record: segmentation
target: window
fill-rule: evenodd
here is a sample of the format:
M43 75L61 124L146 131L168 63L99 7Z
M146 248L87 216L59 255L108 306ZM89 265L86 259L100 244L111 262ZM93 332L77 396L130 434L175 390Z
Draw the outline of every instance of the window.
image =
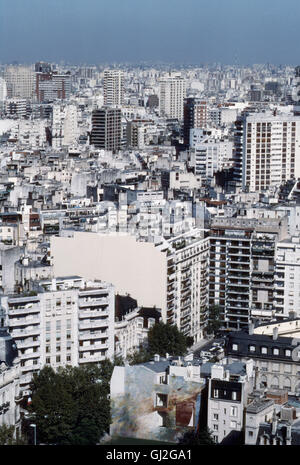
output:
M289 373L291 373L291 365L289 364L285 364L284 367L284 372Z
M214 431L218 431L218 426L219 425L215 424L213 426Z
M213 414L213 418L214 420L218 420L219 419L219 415L217 414Z
M60 356L56 356L56 362L60 362L61 361L61 357Z
M248 431L248 435L249 437L253 437L253 431Z
M50 345L46 345L46 353L49 353L50 351Z
M235 421L231 421L230 424L230 428L235 429L237 428L237 422Z
M291 350L288 350L288 348L285 352L285 354L287 357L291 356Z
M232 349L233 351L237 351L238 349L238 345L236 344L232 344Z
M267 348L266 347L262 347L261 349L261 353L263 354L267 354Z
M50 364L50 357L46 357L46 364Z
M279 371L279 364L277 363L273 363L273 371L279 372L277 371Z
M233 391L232 394L232 400L237 400L237 392Z
M274 348L273 351L273 355L279 355L279 349L278 348Z
M250 352L254 352L255 350L255 346L251 345L249 348Z
M230 416L236 417L237 415L237 407L233 406L231 406L230 411Z
M157 393L156 396L156 406L159 407L167 407L168 403L168 396L165 394Z
M162 374L164 375L159 375L159 384L166 384L166 378L167 380L166 374Z
M214 389L213 392L213 396L214 398L218 398L218 389Z
M67 361L71 361L71 355L67 355L66 358Z

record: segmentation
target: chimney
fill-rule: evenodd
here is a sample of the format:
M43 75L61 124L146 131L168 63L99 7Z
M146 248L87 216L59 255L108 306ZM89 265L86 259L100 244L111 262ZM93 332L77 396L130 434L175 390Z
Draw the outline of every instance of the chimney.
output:
M168 361L169 356L169 355L170 354L166 353L165 357Z
M278 338L278 327L274 327L273 330L273 340L277 340Z
M154 360L155 362L159 362L160 361L160 357L159 354L155 354L154 356Z
M249 335L253 335L254 331L254 325L251 321L248 326L248 329Z

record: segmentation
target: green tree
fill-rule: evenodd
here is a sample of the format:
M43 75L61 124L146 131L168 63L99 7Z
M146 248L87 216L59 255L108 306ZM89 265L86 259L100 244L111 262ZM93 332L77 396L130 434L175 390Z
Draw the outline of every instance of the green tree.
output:
M36 424L37 438L38 442L49 444L69 445L90 445L97 444L102 436L107 432L110 424L109 384L113 368L113 364L109 361L105 361L101 364L85 365L78 367L59 368L56 373L51 367L44 367L39 373L34 375L31 386L32 394L32 402L28 408L31 416L30 420Z
M221 309L218 305L214 305L209 307L208 312L208 322L205 329L206 334L215 334L220 328L223 324L222 320L221 319Z
M142 347L140 347L140 348L129 355L128 354L127 360L129 364L130 365L134 365L147 362L151 360L152 356L151 355L147 350L146 348Z
M26 443L25 439L22 437L14 437L14 433L15 429L14 426L9 426L5 424L4 424L0 426L0 445L25 445Z
M165 356L167 352L169 355L176 356L182 356L186 354L187 350L193 343L193 338L186 336L178 330L177 326L173 325L166 324L159 322L152 327L149 331L148 336L148 345L147 350L150 355L158 354L161 356Z
M181 438L179 440L179 444L184 445L190 446L211 445L216 445L216 444L212 437L210 430L206 427L202 427L197 431L193 430L185 432Z

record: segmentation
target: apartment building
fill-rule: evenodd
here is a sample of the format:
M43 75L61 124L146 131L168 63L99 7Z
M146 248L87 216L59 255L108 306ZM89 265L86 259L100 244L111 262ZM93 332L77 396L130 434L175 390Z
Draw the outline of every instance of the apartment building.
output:
M182 120L184 115L183 108L184 110L184 101L186 89L185 81L180 74L176 73L170 73L163 76L159 79L159 112L160 116Z
M77 366L78 364L96 362L112 357L114 352L114 290L112 286L105 283L88 281L76 276L39 281L36 290L32 290L26 294L2 296L1 304L5 314L5 325L16 342L21 364L21 377L20 382L21 388L26 389L34 372L38 372L44 365L49 365L56 369L60 366L72 365Z
M34 71L31 67L21 66L16 66L10 65L5 68L4 77L7 87L7 94L8 98L13 98L28 99L32 98L34 94L35 80L35 75Z
M128 355L132 354L140 348L147 339L150 328L161 319L161 314L159 310L154 308L139 308L139 307L128 311L117 319L115 323L115 338L116 342L115 349L115 355L120 356L126 359Z
M190 132L192 128L206 128L208 119L207 108L207 102L201 99L197 98L186 98L184 101L184 130L183 128L184 136L184 144L188 146L190 143Z
M20 421L20 402L22 398L20 391L20 360L19 360L15 342L5 329L1 328L0 331L0 425L15 426L15 435L19 435L21 426Z
M128 293L136 298L140 306L151 307L155 306L162 310L162 320L174 324L186 334L193 336L197 340L201 338L206 319L206 311L208 304L207 288L208 284L209 250L209 239L203 237L203 232L197 229L193 229L187 232L166 240L161 237L156 238L155 242L138 241L136 237L123 233L100 234L73 232L71 237L51 237L51 252L55 276L80 273L92 279L102 279L108 282L112 282L118 292L122 295Z
M121 148L122 129L121 120L121 110L118 108L103 107L103 108L93 111L92 116L92 126L90 142L92 146L93 145L97 148L101 148L110 151L114 152L118 152Z
M238 329L247 326L251 318L255 318L264 321L276 316L281 317L283 316L274 305L275 289L275 245L278 241L287 236L287 219L270 219L214 218L211 223L210 240L210 268L209 301L210 306L216 305L220 307L222 321L226 327Z
M238 331L232 332L227 335L225 346L225 356L231 361L247 361L250 357L253 361L256 372L255 388L284 390L290 395L298 396L300 392L299 373L299 355L300 347L298 338L278 336L278 329L275 328L272 335L254 333L252 325L251 324L248 331Z
M248 395L253 389L254 380L253 361L249 359L245 364L241 363L216 364L211 366L211 372L208 383L207 425L212 434L215 442L220 443L232 433L240 433L244 428L244 409L248 401Z
M117 105L124 105L124 75L123 71L119 70L104 70L103 84L104 100L104 105L110 106Z
M281 313L288 316L290 312L294 312L298 316L300 316L300 291L299 287L300 279L300 240L299 236L294 236L277 243L275 251L276 261L275 288L275 304L277 313Z
M243 137L242 182L243 189L248 189L250 192L267 190L271 186L278 186L290 179L297 179L300 175L300 164L299 160L300 148L300 118L296 116L285 114L258 113L243 117L242 128Z

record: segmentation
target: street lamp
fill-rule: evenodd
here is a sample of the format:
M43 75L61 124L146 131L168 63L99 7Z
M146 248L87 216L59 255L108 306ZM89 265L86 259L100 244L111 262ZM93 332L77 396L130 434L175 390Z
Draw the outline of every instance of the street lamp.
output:
M34 445L36 445L36 424L30 424L29 426L33 428L34 430Z

